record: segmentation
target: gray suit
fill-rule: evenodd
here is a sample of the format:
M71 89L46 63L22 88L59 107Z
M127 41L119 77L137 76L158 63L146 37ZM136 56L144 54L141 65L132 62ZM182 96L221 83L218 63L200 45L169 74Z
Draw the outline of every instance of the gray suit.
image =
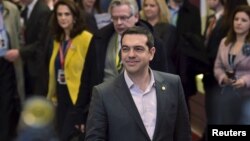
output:
M87 122L86 133L86 141L146 141L150 141L150 139L145 128L142 120L131 95L124 78L124 74L123 73L112 81L104 83L94 87L92 99L88 118ZM191 133L188 114L186 104L184 98L183 90L181 85L180 78L175 75L163 73L161 72L153 71L155 79L155 83L157 102L157 115L155 131L153 137L153 141L191 141Z
M19 49L19 39L18 37L20 29L20 14L16 6L11 3L7 1L3 1L4 9L4 14L3 12L4 17L4 21L5 27L10 38L10 45L12 49ZM18 90L19 95L22 100L24 99L24 87L23 68L21 59L18 59L13 63L15 68L16 77Z
M18 114L17 110L21 109L19 103L19 97L23 102L24 96L24 91L23 72L22 63L21 59L17 59L16 61L12 63L1 57L0 58L0 114L1 112L0 121L0 140L3 141L11 140L11 135L15 134L15 129L18 118ZM20 15L19 11L16 6L8 1L2 1L0 4L3 4L3 13L4 26L8 36L9 44L9 48L12 49L19 49L19 44L20 18L19 14Z

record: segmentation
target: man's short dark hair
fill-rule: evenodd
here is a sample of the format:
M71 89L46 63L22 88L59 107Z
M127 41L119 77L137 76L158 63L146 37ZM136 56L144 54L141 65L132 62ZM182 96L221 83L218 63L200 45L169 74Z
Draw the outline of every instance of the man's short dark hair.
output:
M154 38L151 32L147 29L143 27L135 26L133 27L132 27L128 29L124 32L123 33L121 38L121 42L122 44L123 37L126 35L137 34L141 35L145 35L147 38L147 42L146 44L149 48L150 50L153 46L154 48Z

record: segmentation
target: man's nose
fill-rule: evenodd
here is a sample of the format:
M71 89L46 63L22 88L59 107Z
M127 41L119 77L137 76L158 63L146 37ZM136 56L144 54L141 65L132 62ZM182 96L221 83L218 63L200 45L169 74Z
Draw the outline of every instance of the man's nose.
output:
M130 49L129 54L130 58L132 56L135 56L135 52L134 49Z

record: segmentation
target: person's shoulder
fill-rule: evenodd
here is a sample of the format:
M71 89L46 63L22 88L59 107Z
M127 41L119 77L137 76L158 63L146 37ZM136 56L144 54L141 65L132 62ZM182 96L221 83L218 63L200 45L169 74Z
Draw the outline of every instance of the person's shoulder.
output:
M18 11L18 9L16 5L8 1L4 0L3 1L3 3L4 7L5 7L11 10L11 11L14 10Z
M38 10L42 10L41 11L49 13L52 12L47 4L39 0L38 0L35 6L38 6L36 7Z
M153 27L157 30L161 30L163 32L168 32L169 30L169 33L174 32L176 31L176 27L168 23L164 23L162 22L157 24Z
M118 82L117 78L113 78L115 79L111 79L108 81L102 82L102 83L95 86L94 87L95 89L103 94L107 94L114 90L116 87L117 83L118 84L117 80Z
M92 37L93 36L93 32L92 34L91 32L87 30L83 30L81 33L81 36L85 36Z
M107 37L107 34L113 34L115 31L113 23L111 23L105 26L100 29L99 35L103 37Z
M222 39L220 44L222 44L219 46L226 47L225 43L227 39L227 37L225 37L223 38Z
M180 79L180 77L178 75L164 72L160 72L160 71L153 70L154 76L156 80L161 81L171 81L169 82L179 81Z

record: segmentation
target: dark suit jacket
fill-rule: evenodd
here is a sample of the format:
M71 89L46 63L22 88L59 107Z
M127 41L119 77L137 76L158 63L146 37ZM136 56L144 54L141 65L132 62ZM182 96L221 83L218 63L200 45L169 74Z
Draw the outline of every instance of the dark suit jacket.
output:
M217 86L217 82L215 79L213 71L215 60L218 50L221 40L226 36L228 29L222 26L222 22L223 18L222 16L216 23L216 24L213 30L212 31L210 36L207 42L206 49L207 56L209 61L209 65L207 67L207 71L206 69L205 75L203 80L205 84L205 87L210 86L209 88L209 90L211 86L212 87ZM205 32L206 34L207 26L210 24L208 23L207 22ZM210 18L209 16L208 18Z
M181 78L185 94L188 97L196 93L195 76L195 72L191 69L196 67L194 65L192 62L187 56L182 50L182 48L187 48L187 46L193 46L188 42L190 41L186 40L185 36L190 36L187 34L192 34L196 35L201 36L201 23L200 12L198 8L188 2L188 0L185 0L182 6L179 11L178 15L177 24L176 29L177 27L177 33L179 38L178 41L177 50L178 54L178 58L176 58L177 74L179 74Z
M31 76L35 78L40 77L41 77L41 79L47 78L46 73L47 75L47 70L41 65L44 65L44 61L46 37L49 30L48 25L49 17L51 13L51 11L47 5L41 0L38 0L34 7L28 20L26 20L26 13L28 13L24 10L21 14L21 15L25 20L25 31L24 35L25 39L25 44L24 46L20 48L20 53L21 57L23 60L26 68ZM38 89L37 92L42 93ZM46 81L44 80L38 80L41 81ZM43 85L41 84L36 84L39 85Z
M186 0L185 0L182 7L180 9L178 14L177 25L176 24L177 29L177 33L180 35L184 34L185 33L189 32L200 35L201 33L201 24L200 13L199 9Z
M91 93L93 86L97 85L103 82L106 54L109 42L111 37L115 31L113 24L114 23L112 23L101 29L99 33L94 37L96 38L92 40L93 45L94 46L89 48L85 63L84 75L82 78L85 83L85 88L84 92L89 93ZM155 70L166 72L167 70L167 63L164 56L163 46L161 41L157 38L156 37L155 42L156 52L154 58L150 63L150 67ZM153 30L151 26L143 21L141 21L137 23L138 26L142 26L147 28L153 32Z
M165 23L159 23L154 26L154 32L157 37L162 40L165 59L167 62L167 72L172 73L176 73L176 68L174 64L174 62L176 54L176 48L178 36L177 35L176 28L172 25Z
M45 42L46 35L45 34L48 30L48 20L51 12L49 8L45 3L40 0L38 0L34 7L28 20L27 21L26 15L27 11L25 9L21 14L21 15L24 19L25 29L24 35L25 41L25 45L20 50L20 54L26 65L28 65L29 70L34 76L35 74L37 69L33 67L37 66L37 62L39 54L41 54L42 49L41 49Z
M218 51L219 45L222 39L227 35L227 31L230 30L222 26L222 22L223 18L222 16L216 23L216 24L213 30L212 31L206 46L207 50L207 52L210 63L212 66L211 70L213 70L213 67L216 56ZM208 27L208 24L207 25Z
M97 141L95 140L104 141L150 141L150 139L145 128L142 120L128 88L124 78L124 74L122 74L112 81L100 84L93 89L93 93L86 129L86 141ZM153 137L153 141L191 141L191 134L188 114L186 105L185 103L183 91L179 77L175 75L163 73L161 72L153 71L155 79L156 94L157 100L157 115L155 131ZM165 85L166 90L161 89Z

